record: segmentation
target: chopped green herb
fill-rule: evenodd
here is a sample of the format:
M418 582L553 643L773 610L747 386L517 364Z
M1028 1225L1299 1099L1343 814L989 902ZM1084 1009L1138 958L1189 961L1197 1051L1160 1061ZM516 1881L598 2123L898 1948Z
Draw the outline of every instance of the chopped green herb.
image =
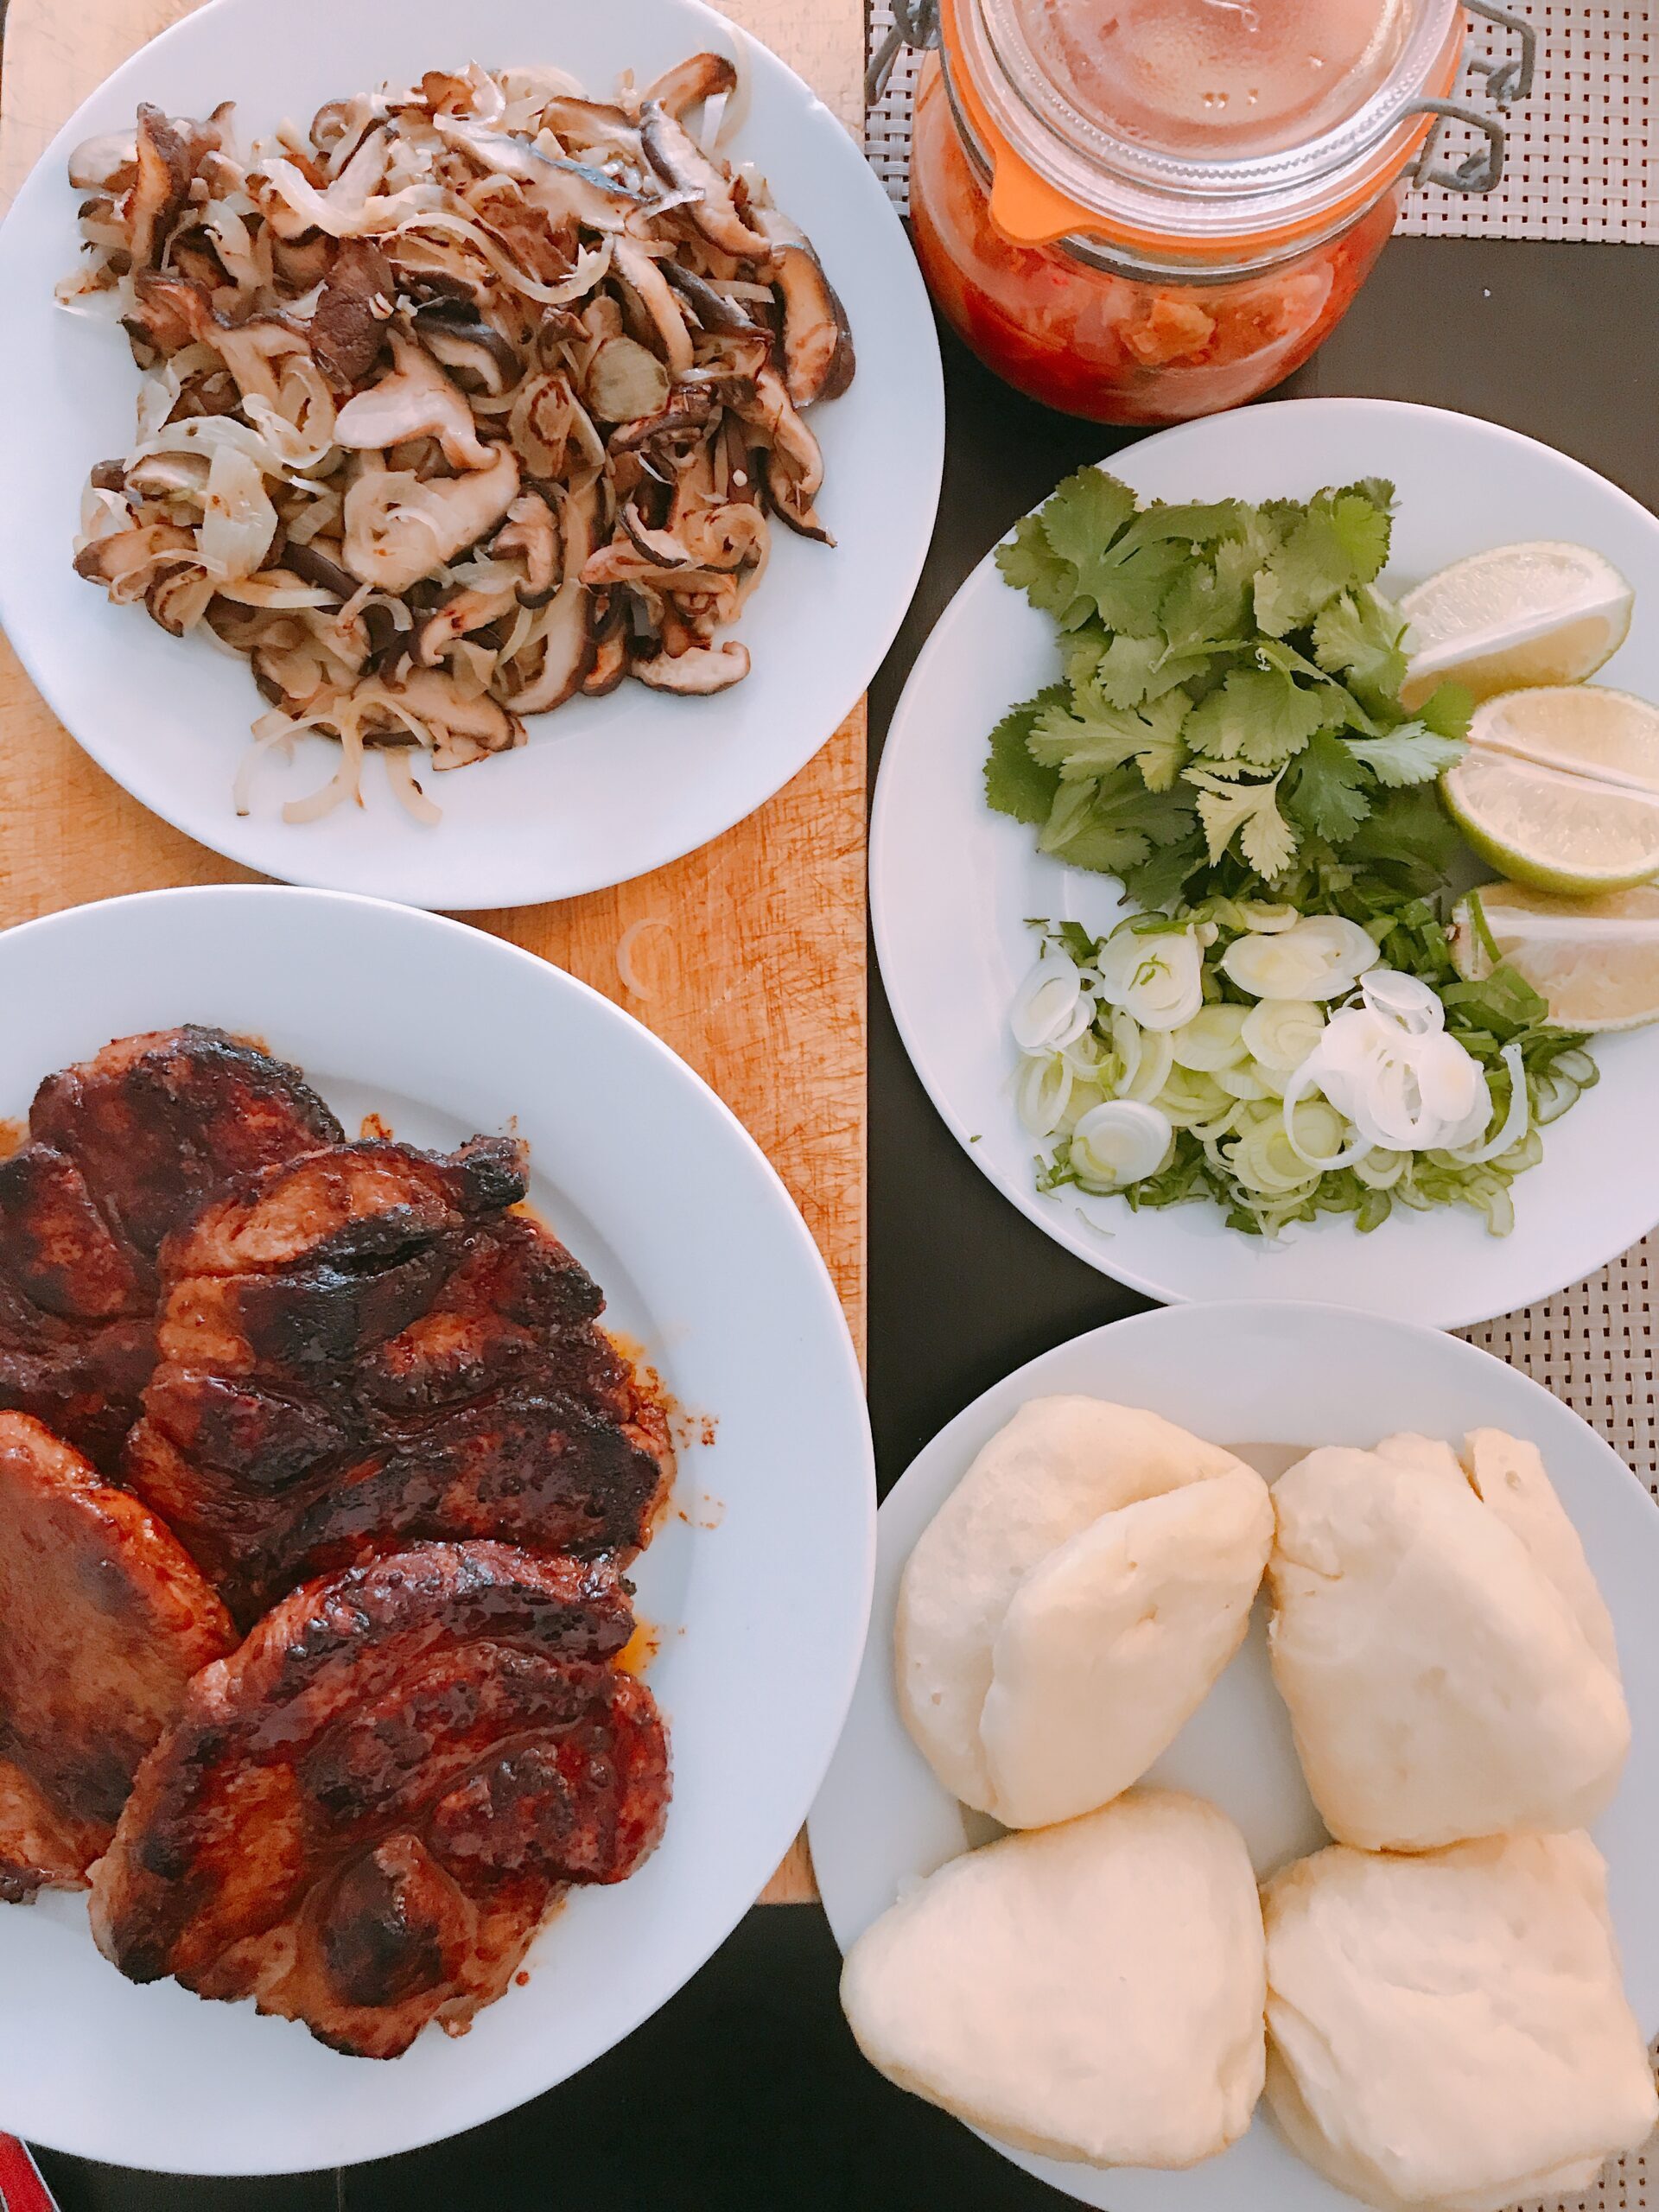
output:
M1296 502L1138 505L1131 490L1099 469L1085 468L1069 478L997 554L1003 575L1066 632L1066 680L1007 715L993 734L986 789L991 806L1039 830L1042 847L1077 866L1116 874L1141 904L1280 889L1299 870L1327 868L1351 858L1386 864L1390 884L1430 880L1456 843L1427 785L1459 754L1470 708L1456 687L1445 686L1413 716L1400 706L1403 624L1374 583L1388 557L1392 488L1373 479Z

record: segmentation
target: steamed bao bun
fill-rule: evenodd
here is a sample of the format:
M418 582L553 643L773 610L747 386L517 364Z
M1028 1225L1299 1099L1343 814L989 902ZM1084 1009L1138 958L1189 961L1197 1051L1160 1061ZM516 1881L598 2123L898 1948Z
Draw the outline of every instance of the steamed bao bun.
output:
M1531 1445L1485 1429L1468 1437L1463 1465L1447 1445L1407 1435L1387 1440L1374 1453L1337 1447L1316 1450L1282 1476L1272 1493L1277 1528L1268 1576L1275 1609L1268 1633L1274 1677L1289 1712L1309 1791L1333 1837L1362 1848L1412 1851L1530 1827L1565 1830L1592 1822L1610 1802L1629 1746L1630 1728L1610 1621L1574 1532Z
M1491 1838L1410 1858L1331 1847L1287 1868L1266 1885L1269 2107L1296 2152L1336 2185L1383 2211L1493 2212L1520 2199L1576 2197L1591 2186L1607 2156L1640 2146L1659 2116L1659 2103L1641 2032L1623 1993L1605 1896L1605 1868L1589 1837L1581 1834Z
M963 1802L1016 1828L1059 1822L1106 1803L1137 1780L1190 1718L1242 1643L1272 1537L1273 1515L1268 1488L1250 1467L1153 1414L1080 1395L1031 1400L984 1448L918 1541L904 1572L896 1621L899 1701L911 1733L942 1783Z
M891 2080L1008 2144L1040 2155L1103 2166L1185 2167L1222 2152L1247 2129L1263 2083L1265 1984L1261 1911L1252 1866L1239 1831L1213 1806L1175 1792L1135 1790L1096 1812L1053 1828L1011 1835L947 1864L881 1916L851 1948L842 1970L842 2002L864 2056Z

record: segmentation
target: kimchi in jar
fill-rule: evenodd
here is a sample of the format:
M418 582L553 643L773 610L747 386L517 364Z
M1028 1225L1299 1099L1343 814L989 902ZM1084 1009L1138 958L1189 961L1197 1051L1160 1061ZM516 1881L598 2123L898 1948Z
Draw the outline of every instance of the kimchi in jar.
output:
M1382 247L1459 68L1465 23L1459 0L944 0L941 52L925 61L913 119L911 197L917 250L935 301L968 345L1004 379L1048 405L1105 423L1166 423L1228 408L1269 389L1305 361L1340 320ZM1477 178L1478 161L1436 181L1478 190L1495 181L1502 135L1485 123L1491 174Z

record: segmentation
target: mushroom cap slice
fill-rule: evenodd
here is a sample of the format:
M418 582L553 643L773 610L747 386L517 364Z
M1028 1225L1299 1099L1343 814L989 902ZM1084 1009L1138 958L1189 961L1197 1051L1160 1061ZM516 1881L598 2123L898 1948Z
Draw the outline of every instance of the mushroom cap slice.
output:
M493 450L480 439L473 410L465 395L450 380L429 353L402 332L394 331L391 339L394 371L349 401L339 412L334 430L334 442L351 450L381 450L425 435L437 438L451 467L475 471L491 467Z
M407 589L482 537L505 515L519 492L520 471L515 454L505 446L495 448L490 466L453 478L421 481L409 473L372 470L360 476L345 497L344 561L355 577L395 595Z
M397 293L396 279L381 248L368 238L347 238L340 244L308 327L313 353L325 374L336 389L352 391L375 370L385 349Z
M709 695L731 687L748 675L751 664L747 649L739 641L728 639L714 645L694 646L676 657L664 652L632 663L630 672L651 689L687 696Z
M641 105L659 105L670 117L678 119L690 109L712 98L733 94L738 83L736 67L726 56L707 50L690 57L664 72L646 88Z
M753 219L772 245L775 260L772 280L783 308L782 341L785 386L791 402L798 408L840 396L852 383L857 363L846 312L810 241L780 210L768 207L755 209Z
M737 212L733 186L696 143L679 121L660 105L647 105L644 111L641 137L652 168L673 189L696 194L687 211L695 225L713 245L741 260L769 261L772 249L765 235L746 224Z
M525 734L519 720L489 695L463 696L452 677L441 669L412 669L401 683L385 684L387 696L399 699L427 724L433 740L432 765L436 772L456 768L524 744Z

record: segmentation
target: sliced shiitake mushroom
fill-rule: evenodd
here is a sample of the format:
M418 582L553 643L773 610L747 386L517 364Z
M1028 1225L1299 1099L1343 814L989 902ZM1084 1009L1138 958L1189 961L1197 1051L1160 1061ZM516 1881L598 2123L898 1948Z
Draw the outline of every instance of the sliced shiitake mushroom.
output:
M754 210L754 220L772 245L775 258L771 276L782 308L781 348L785 385L790 400L797 408L840 396L853 381L856 358L846 312L810 241L780 210L768 207Z
M737 334L756 334L760 328L740 302L726 296L704 277L671 258L660 264L665 279L685 298L702 330Z
M641 105L655 105L677 120L691 108L717 96L729 96L737 87L737 73L734 65L724 55L705 51L691 56L664 73L647 87Z
M118 194L130 188L137 175L137 149L136 132L117 133L86 139L71 152L67 166L70 186L80 191L100 191Z
M444 299L419 306L411 318L411 327L419 340L464 391L495 397L504 394L518 382L524 367L516 346L468 302Z
M641 125L643 143L653 169L673 188L696 195L686 211L699 231L716 247L739 259L767 262L771 250L766 237L746 224L738 212L732 183L696 143L677 119L659 103L646 103Z
M618 240L613 255L616 274L635 296L648 322L661 340L664 359L671 372L676 377L693 368L696 351L685 316L655 259L631 240Z
M310 349L329 382L338 391L351 391L368 378L380 363L395 306L397 282L381 247L370 238L348 238L340 241L329 264L323 289L309 324Z
M630 337L620 336L604 341L596 351L588 370L583 395L591 414L601 423L624 423L659 412L667 402L671 387L668 372L655 354Z
M396 330L391 334L393 372L358 394L340 409L334 427L334 442L347 449L384 451L416 438L436 437L448 463L458 469L481 470L490 467L495 450L480 439L474 413L466 398L424 349Z
M562 536L556 506L546 491L531 484L509 508L507 520L493 542L492 551L497 558L523 560L524 577L516 588L518 605L531 609L545 605L562 581L563 562Z
M489 754L506 751L524 743L525 734L518 715L487 694L465 697L451 677L435 669L412 669L399 683L386 683L386 690L428 725L434 737L433 767L441 771L466 765Z
M342 602L353 596L359 588L358 581L315 543L298 543L289 540L284 554L285 564L305 582L337 596Z
M200 501L205 497L211 467L210 456L205 452L179 453L149 454L126 471L124 488L137 499L162 500L177 497Z
M629 639L627 608L621 594L605 593L590 594L594 611L589 625L594 645L594 658L581 687L587 696L606 696L620 686L629 671Z
M728 639L717 645L694 646L677 655L664 652L648 658L634 660L630 673L652 689L688 696L709 695L731 687L747 676L750 667L750 655L741 641Z
M161 571L145 594L145 606L155 622L175 637L181 637L204 616L215 592L215 581L195 563L188 563Z
M463 589L452 594L413 628L405 647L412 665L435 668L465 636L487 628L517 604L515 589L510 586L494 588Z
M512 450L498 446L491 467L453 478L421 482L406 472L369 471L358 478L345 497L344 562L353 575L394 595L404 593L486 533L505 514L519 489L520 471Z

